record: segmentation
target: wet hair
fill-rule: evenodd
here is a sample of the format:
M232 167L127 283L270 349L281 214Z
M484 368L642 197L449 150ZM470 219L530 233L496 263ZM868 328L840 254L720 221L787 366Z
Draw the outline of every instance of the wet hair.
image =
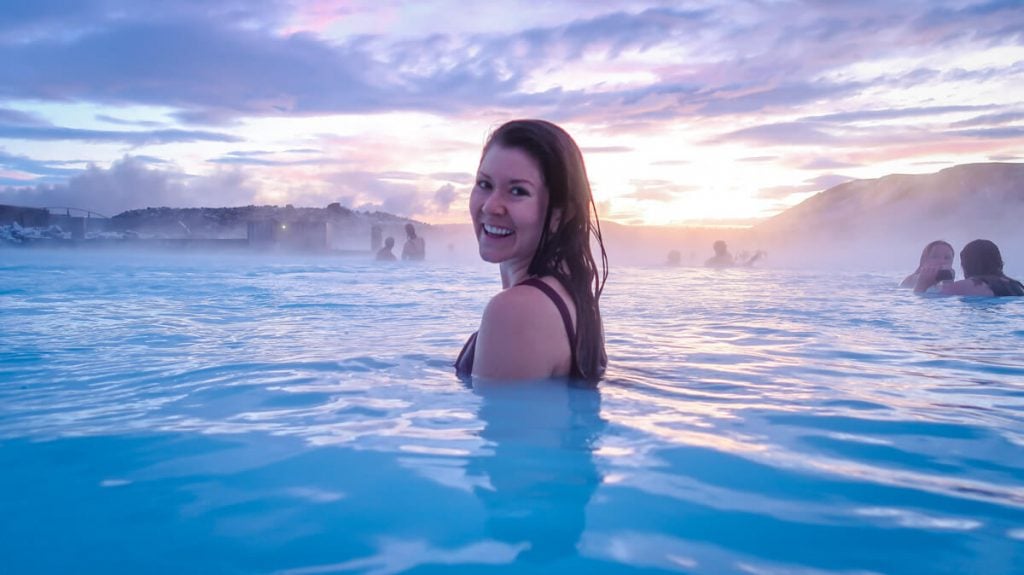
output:
M924 264L929 254L933 247L940 245L947 247L950 251L950 252L955 254L955 251L951 244L943 240L935 240L926 245L922 251L919 261L919 265L915 273L920 272L921 268Z
M387 248L391 248L394 246L395 242L394 238L390 236L388 236L385 240L383 245Z
M960 254L961 263L965 278L984 276L1003 276L1003 262L999 249L991 240L977 239L966 244Z
M580 378L595 382L603 376L607 362L599 301L608 273L608 264L596 208L582 155L576 143L565 130L548 121L528 119L507 122L493 131L483 149L481 160L493 146L520 150L532 158L540 169L549 197L548 206L538 246L526 272L533 276L554 276L571 293L577 309L575 356ZM594 257L591 247L592 236L600 252L600 264ZM551 229L554 210L560 210L561 216L556 227Z
M408 237L412 238L416 237L415 229L412 223L406 223L405 226L405 230L407 234Z
M716 254L724 254L727 250L727 245L725 241L721 240L718 240L713 243L713 249Z

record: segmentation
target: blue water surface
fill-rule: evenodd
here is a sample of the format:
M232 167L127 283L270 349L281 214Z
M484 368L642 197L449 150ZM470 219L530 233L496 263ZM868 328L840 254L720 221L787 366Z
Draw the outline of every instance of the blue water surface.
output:
M379 265L353 257L17 250L0 251L0 570L4 573L368 573L671 573L816 574L1023 573L1024 558L1024 298L923 298L895 288L899 274L752 269L614 268L602 303L611 362L606 380L595 390L554 382L474 389L456 380L450 364L499 284L494 267L456 264Z

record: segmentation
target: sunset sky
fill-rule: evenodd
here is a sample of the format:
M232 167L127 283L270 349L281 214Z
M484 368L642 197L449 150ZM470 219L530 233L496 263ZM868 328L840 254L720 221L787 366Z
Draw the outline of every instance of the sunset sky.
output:
M433 223L468 222L467 201L483 141L490 130L509 118L541 117L563 125L582 146L602 217L627 224L749 225L842 181L901 173L929 173L959 163L1024 160L1024 2L1014 1L641 1L467 2L463 0L289 0L6 0L0 13L0 203L87 208L109 216L131 208L269 204L322 207L334 201L358 210L381 210Z

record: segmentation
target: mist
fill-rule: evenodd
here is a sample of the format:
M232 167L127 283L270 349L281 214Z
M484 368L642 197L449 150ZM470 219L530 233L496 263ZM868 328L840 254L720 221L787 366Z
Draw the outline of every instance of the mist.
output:
M0 204L40 207L69 207L92 211L109 217L128 210L162 206L189 207L209 206L212 197L220 205L247 205L256 203L258 192L241 171L236 169L224 169L207 176L192 176L173 168L161 169L152 167L142 158L126 155L106 169L92 164L83 172L70 177L66 184L40 185L32 187L9 187L0 189Z

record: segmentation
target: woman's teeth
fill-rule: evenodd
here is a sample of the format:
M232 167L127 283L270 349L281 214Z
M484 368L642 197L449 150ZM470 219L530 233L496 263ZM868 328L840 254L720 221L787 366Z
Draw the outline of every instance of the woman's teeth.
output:
M511 235L514 232L510 229L484 224L483 227L484 231L490 235L505 236Z

